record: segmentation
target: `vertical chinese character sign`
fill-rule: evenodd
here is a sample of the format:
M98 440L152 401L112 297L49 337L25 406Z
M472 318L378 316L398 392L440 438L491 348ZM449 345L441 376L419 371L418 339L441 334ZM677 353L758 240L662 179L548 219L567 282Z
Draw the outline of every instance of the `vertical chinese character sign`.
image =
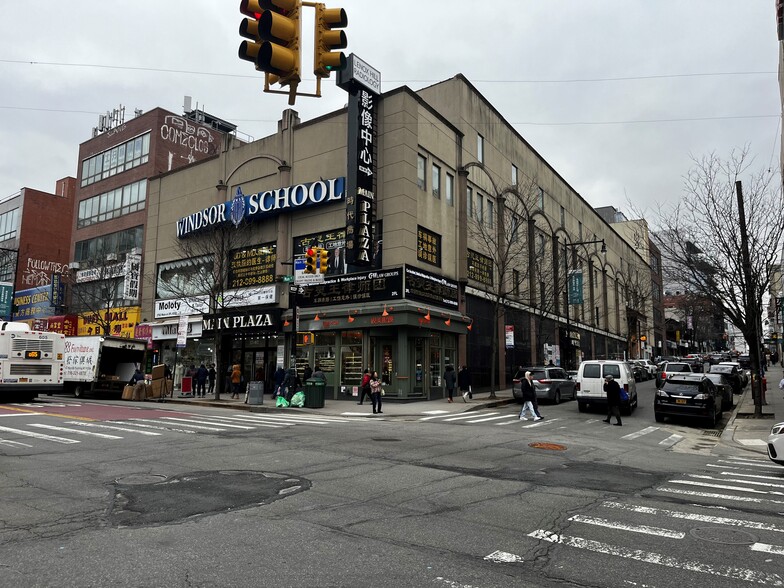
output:
M125 272L123 294L123 298L130 300L138 300L139 296L139 287L140 273L141 255L128 253L126 257L124 270Z
M380 73L351 53L346 70L338 71L338 85L349 93L348 116L348 140L346 206L346 256L348 264L356 266L369 266L373 263L374 245L375 199L377 164L377 137L379 96L381 92Z

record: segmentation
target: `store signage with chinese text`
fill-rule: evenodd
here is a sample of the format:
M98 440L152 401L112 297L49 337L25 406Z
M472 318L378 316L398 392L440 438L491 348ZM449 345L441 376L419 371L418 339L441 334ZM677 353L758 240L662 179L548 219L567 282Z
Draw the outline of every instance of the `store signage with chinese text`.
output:
M398 299L402 297L403 275L402 268L394 268L381 271L359 272L333 277L327 277L322 285L315 285L304 288L304 292L298 294L297 301L299 306L304 307L324 306L338 304L355 304L378 301Z
M229 256L228 279L228 289L248 288L275 283L276 250L277 244L268 244L241 248L232 251Z
M406 265L405 270L405 298L439 306L443 306L454 309L458 309L458 282Z

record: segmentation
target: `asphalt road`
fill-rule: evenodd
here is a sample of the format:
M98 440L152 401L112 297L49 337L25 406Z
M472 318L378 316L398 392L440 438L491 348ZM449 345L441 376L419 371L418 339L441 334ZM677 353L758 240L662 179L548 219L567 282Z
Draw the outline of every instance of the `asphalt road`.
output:
M31 587L436 586L459 588L501 586L722 587L784 585L784 470L754 454L723 445L701 428L685 422L654 423L651 383L640 385L640 408L619 427L604 425L601 413L579 413L574 402L542 407L544 422L516 422L514 405L451 421L426 415L396 420L256 414L194 406L148 405L136 410L119 402L47 398L37 405L0 405L0 587Z

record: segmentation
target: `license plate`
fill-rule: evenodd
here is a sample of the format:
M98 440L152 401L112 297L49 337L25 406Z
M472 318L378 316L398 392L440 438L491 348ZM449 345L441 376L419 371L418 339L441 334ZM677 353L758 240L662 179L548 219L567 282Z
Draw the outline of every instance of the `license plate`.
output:
M685 404L687 403L687 399L676 399L676 404Z

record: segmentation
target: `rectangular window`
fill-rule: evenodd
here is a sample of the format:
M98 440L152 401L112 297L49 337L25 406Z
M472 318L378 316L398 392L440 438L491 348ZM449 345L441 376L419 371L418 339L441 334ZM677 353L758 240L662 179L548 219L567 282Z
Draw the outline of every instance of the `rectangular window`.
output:
M480 163L484 163L484 138L481 134L477 134L477 159Z
M516 165L512 164L512 176L511 181L512 179L512 185L516 186L518 183L518 169Z
M481 194L477 194L476 197L475 208L476 218L477 222L482 223L484 220L484 210L483 197Z
M17 208L0 215L0 241L3 241L15 238L17 236L19 217L19 209Z
M564 227L565 227L565 209L562 205L560 208L560 218L561 226Z
M467 187L466 194L466 200L467 218L473 218L474 213L473 198L473 191L471 187Z
M445 180L445 195L446 203L450 206L454 206L454 176L450 173L446 171Z
M149 156L150 132L130 140L84 160L82 166L81 186L83 187L134 167L147 162Z
M520 297L520 284L521 280L520 277L520 273L517 269L512 271L513 281L513 295Z
M521 223L521 219L519 215L513 214L512 217L512 228L510 237L510 241L513 243L517 242L519 238L519 231Z
M119 217L129 213L145 209L147 179L140 181L81 201L78 206L77 228L81 228L104 221Z
M433 163L431 173L431 177L432 195L436 198L441 199L441 192L440 194L441 187L441 168L437 165Z
M544 195L545 197L544 189L540 187L538 187L538 205L540 209L540 210L544 210Z
M417 185L420 190L426 190L426 159L424 156L417 154Z
M579 240L583 241L583 228L582 223L578 221L578 236Z
M491 229L494 225L494 202L488 198L487 203L487 212L488 224Z

